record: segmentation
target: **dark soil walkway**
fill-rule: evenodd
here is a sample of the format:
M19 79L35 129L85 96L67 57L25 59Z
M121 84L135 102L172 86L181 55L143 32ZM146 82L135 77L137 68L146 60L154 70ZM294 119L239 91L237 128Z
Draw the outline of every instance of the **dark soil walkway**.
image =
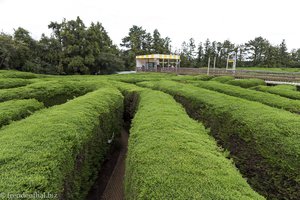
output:
M127 151L128 139L128 133L124 128L121 132L121 136L119 140L120 146L119 151L113 151L104 163L97 180L93 188L88 196L87 200L124 200L124 185L125 163L126 155Z

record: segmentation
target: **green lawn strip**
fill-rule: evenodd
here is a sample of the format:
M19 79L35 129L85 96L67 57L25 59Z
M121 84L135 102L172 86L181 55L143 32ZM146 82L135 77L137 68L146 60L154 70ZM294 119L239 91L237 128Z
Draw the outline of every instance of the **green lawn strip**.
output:
M226 82L226 84L228 84L237 86L245 88L248 88L260 85L265 85L265 84L264 80L260 79L257 79L254 78L250 79L237 79Z
M193 81L192 84L199 87L215 91L229 95L246 99L252 101L256 101L264 104L270 106L282 109L284 109L291 112L298 113L300 114L300 101L296 100L292 100L287 98L276 95L248 89L243 88L236 86L225 84L220 83L213 81Z
M226 83L227 82L236 79L232 76L218 76L220 77L216 77L210 80L215 81L222 83Z
M259 86L251 88L260 91L269 93L279 95L283 97L289 98L291 99L300 100L300 92L298 91L289 90L277 87L271 86Z
M226 149L230 150L235 162L243 174L246 175L251 185L262 194L270 198L281 199L300 199L300 147L299 143L300 139L300 116L292 113L267 106L257 102L250 101L189 85L170 81L162 81L158 82L149 82L139 83L138 85L161 90L171 94L179 101L183 104L192 116L203 121L211 130L214 135Z
M0 103L0 127L1 127L10 123L13 121L19 120L26 117L30 115L37 110L44 108L44 104L34 99L27 99L25 100L12 100Z
M3 128L0 132L0 191L4 193L21 194L47 193L59 195L56 199L84 199L95 179L101 162L105 156L109 146L107 142L113 135L119 133L120 126L122 121L123 105L123 97L117 89L111 88L103 88L98 90L77 98L61 105L42 110L21 121L15 122Z
M43 103L48 107L53 105L60 104L65 102L69 99L85 94L98 88L99 86L93 82L81 81L62 81L56 80L54 81L41 81L25 86L16 88L4 89L0 89L0 102L1 102L13 99L25 99L34 98Z
M134 117L130 134L127 158L126 163L125 193L126 199L264 199L254 191L253 191L229 159L227 159L225 153L217 146L215 141L207 132L202 124L190 118L186 113L183 107L179 104L170 96L162 92L149 90L143 90L135 86L120 84L119 88L126 93L126 98L132 93L138 94L139 98L139 102L137 111Z

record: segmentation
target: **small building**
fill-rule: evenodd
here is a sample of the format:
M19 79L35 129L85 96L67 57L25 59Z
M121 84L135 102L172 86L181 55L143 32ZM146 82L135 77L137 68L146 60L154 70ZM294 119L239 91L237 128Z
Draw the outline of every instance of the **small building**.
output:
M180 67L180 56L178 55L174 55L156 54L153 54L149 55L142 55L136 56L136 71L152 71L156 72L171 71L177 71L177 68Z

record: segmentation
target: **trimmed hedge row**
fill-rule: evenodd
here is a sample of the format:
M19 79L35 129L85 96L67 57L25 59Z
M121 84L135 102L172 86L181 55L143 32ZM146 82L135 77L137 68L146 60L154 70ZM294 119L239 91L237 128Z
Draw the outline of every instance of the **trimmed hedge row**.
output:
M206 125L210 127L213 134L225 148L230 150L235 162L243 174L247 176L249 183L258 191L265 196L271 199L300 199L300 147L299 143L300 139L300 116L292 113L267 106L259 103L246 100L211 91L193 86L169 81L162 81L160 82L149 82L139 83L139 85L161 90L171 94L184 105L192 116L203 121Z
M300 114L300 101L288 99L277 95L261 92L248 89L246 89L236 86L224 84L212 81L197 81L193 82L190 82L194 85L203 88L215 91L233 96L243 98L248 100L255 101L274 107L287 110L288 111Z
M255 78L251 79L237 79L226 82L226 84L228 84L238 86L245 88L248 88L260 85L266 85L264 81L265 80L260 79L256 79Z
M106 76L109 80L125 82L126 83L135 83L145 81L157 81L162 79L174 77L175 76L174 74L162 73L150 73L146 72L148 73L144 73L128 74L116 75Z
M34 81L32 81L28 79L12 78L0 78L0 89L4 89L11 88L19 87L27 85L33 82Z
M264 199L259 195L253 191L237 170L230 160L225 157L225 153L217 146L213 138L208 135L203 125L189 118L182 106L175 102L172 97L159 91L143 90L135 86L131 86L123 84L119 86L123 92L125 91L127 97L133 94L138 94L139 103L137 111L134 117L130 134L126 164L125 193L126 199Z
M232 76L221 76L213 78L210 80L215 81L223 83L227 83L226 82L236 79Z
M24 72L13 70L0 70L0 78L16 78L29 79L42 77L46 77L46 75L35 74L28 72Z
M0 102L1 102L13 99L27 99L34 98L43 103L48 107L54 105L65 103L68 99L72 99L75 96L79 96L87 93L96 89L96 85L87 82L71 81L44 81L40 82L34 83L27 86L15 88L5 89L0 90Z
M213 78L212 76L202 75L193 76L189 75L176 75L178 76L170 77L170 80L179 81L187 81L191 80L192 82L192 80L196 81L197 80L201 80L205 81L209 80Z
M4 193L19 194L49 193L54 195L57 194L56 199L84 199L95 179L101 162L105 156L109 146L106 141L111 138L114 133L118 133L122 122L123 104L123 97L117 89L111 88L102 88L102 89L92 92L61 105L42 110L25 119L5 127L0 132L0 191Z
M297 86L295 85L275 85L277 86L273 86L271 87L278 88L288 90L297 91Z
M280 88L281 87L262 86L258 86L253 88L251 88L259 91L265 92L282 96L288 98L298 100L300 100L300 92L298 91L289 90Z
M8 124L12 121L15 121L26 117L30 115L37 110L44 108L44 107L43 103L36 101L38 100L32 99L29 99L25 100L14 100L3 102L0 103L0 127L1 127Z

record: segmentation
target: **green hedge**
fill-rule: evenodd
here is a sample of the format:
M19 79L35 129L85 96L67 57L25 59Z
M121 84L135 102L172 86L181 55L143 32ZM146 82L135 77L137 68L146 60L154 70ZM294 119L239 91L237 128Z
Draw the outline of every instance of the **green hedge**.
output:
M110 80L117 81L121 81L127 83L135 83L145 81L147 80L150 81L165 79L167 78L168 79L175 76L174 74L162 73L137 73L133 74L122 74L106 76L104 76Z
M16 78L29 79L42 77L46 77L46 75L41 75L35 74L28 72L24 72L13 70L0 70L0 78Z
M236 79L232 76L221 76L213 78L210 80L215 81L223 83L227 83L226 82Z
M148 90L141 90L135 86L121 86L125 90L139 94L139 103L137 111L134 117L130 134L127 158L126 163L125 193L126 199L264 199L259 195L253 191L237 170L230 160L225 157L225 153L217 146L213 138L208 135L203 125L189 118L184 109L170 96L161 92Z
M273 94L279 95L287 98L298 100L300 100L300 92L298 91L289 90L280 88L281 87L265 86L258 86L253 88L251 88L259 91L267 92Z
M5 127L0 132L0 191L4 193L19 194L49 193L58 195L56 199L84 199L95 179L101 162L105 156L109 146L106 141L112 137L113 133L118 133L122 122L123 104L123 97L117 89L111 88L102 88L102 89L92 92L61 105L42 110L23 120L14 123Z
M234 96L242 98L253 101L255 101L274 107L282 109L284 109L291 112L300 113L300 101L293 100L276 95L257 91L246 89L236 86L224 84L212 81L199 81L195 82L192 82L193 85L201 87L207 89Z
M27 85L33 82L33 81L27 79L13 78L0 78L0 89L4 89L11 88L19 87Z
M265 84L264 80L260 79L235 79L237 80L232 80L225 83L228 84L238 86L245 88L248 88L260 85L265 85Z
M189 75L176 75L178 76L171 77L170 80L180 81L184 81L195 80L193 81L201 80L205 81L209 80L213 78L212 76L202 75L193 76Z
M277 88L278 88L282 89L287 90L297 91L297 86L295 85L277 85L272 87Z
M300 147L299 143L300 139L300 116L292 113L274 108L258 103L234 97L185 84L177 83L169 81L162 81L160 82L150 82L138 83L140 85L162 90L171 94L179 101L184 104L187 109L192 116L203 121L206 125L210 127L212 132L215 136L225 148L231 151L231 154L242 173L247 176L249 183L258 191L265 196L271 199L300 199L300 158Z
M1 127L8 124L12 121L20 120L21 119L32 114L35 111L43 108L44 107L43 103L36 101L38 100L32 99L28 99L26 100L12 100L0 103L0 127Z
M43 103L48 107L53 105L65 103L68 99L72 99L75 96L79 96L87 93L96 89L97 88L95 84L93 84L81 81L42 81L40 82L34 83L27 86L15 88L5 89L0 90L0 102L1 102L13 99L25 99L34 98Z

